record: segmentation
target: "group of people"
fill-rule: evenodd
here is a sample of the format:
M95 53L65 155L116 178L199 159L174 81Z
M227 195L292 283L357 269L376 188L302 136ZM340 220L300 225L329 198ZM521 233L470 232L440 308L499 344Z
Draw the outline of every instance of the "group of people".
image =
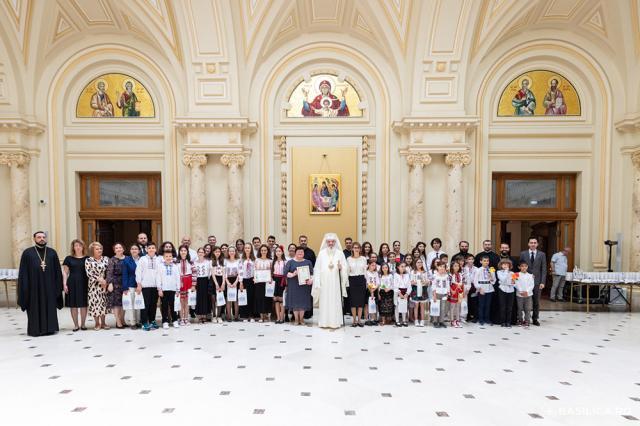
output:
M494 252L491 240L483 241L483 250L475 255L469 253L469 243L461 240L458 253L450 257L443 252L441 239L433 238L428 251L426 243L420 242L407 253L401 253L401 242L382 243L376 253L370 242L358 243L346 237L344 249L335 233L325 235L318 256L307 244L307 236L301 235L297 244L279 245L271 235L264 244L258 236L248 242L238 239L234 245L218 244L215 236L209 236L206 244L194 250L189 236L182 237L179 247L168 241L157 245L143 233L128 247L119 242L113 245L113 257L103 256L104 247L98 242L86 244L77 238L71 242L69 255L60 263L56 252L47 246L46 233L34 233L34 245L23 252L18 277L19 305L28 313L28 334L34 336L58 332L57 309L69 306L75 331L86 330L86 317L93 316L95 330L108 329L106 315L113 314L116 328L128 327L150 331L159 328L184 327L194 323L240 321L304 324L312 316L315 304L319 327L334 329L346 325L345 314L351 317L350 327L387 325L424 327L430 323L435 327L461 327L466 321L486 325L499 324L504 327L538 325L540 292L544 287L547 270L545 252L539 251L536 237L529 238L528 249L517 258L511 256L508 244L501 244L499 253ZM553 257L554 289L551 298L561 300L563 280L554 277L566 271L567 248ZM157 321L158 307L161 320Z

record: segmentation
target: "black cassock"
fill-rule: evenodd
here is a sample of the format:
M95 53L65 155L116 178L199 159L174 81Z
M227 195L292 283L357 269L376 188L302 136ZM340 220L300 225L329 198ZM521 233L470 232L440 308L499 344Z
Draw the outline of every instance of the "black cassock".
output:
M22 252L18 277L18 303L22 310L27 312L28 322L27 332L29 336L39 336L53 333L59 331L59 328L56 309L63 309L63 297L62 292L63 288L61 267L56 251L48 247L45 254L43 249L31 247ZM42 271L40 258L45 256L46 270Z

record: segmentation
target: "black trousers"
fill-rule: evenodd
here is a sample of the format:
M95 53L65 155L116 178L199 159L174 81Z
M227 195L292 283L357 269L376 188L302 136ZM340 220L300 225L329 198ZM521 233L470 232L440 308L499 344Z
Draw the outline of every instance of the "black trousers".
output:
M501 291L497 282L494 286L494 301L491 307L490 316L492 323L497 324L503 324L499 303L496 303L496 297L499 302L499 292Z
M162 323L167 323L177 321L178 317L174 309L175 295L176 291L163 291L163 295L161 299L161 309Z
M499 323L502 324L511 324L513 308L513 304L515 299L515 292L508 293L498 289L499 301L499 308L500 312Z
M142 293L145 305L145 308L141 310L141 321L144 325L155 321L156 314L157 308L158 295L157 288L152 287L150 288L142 288Z
M239 306L239 313L241 318L254 318L259 316L255 310L255 284L252 277L248 279L244 279L243 282L244 288L247 294L247 305L243 306Z
M468 310L467 321L477 320L478 318L478 296L476 295L477 296L472 298L470 294L467 299L468 306Z
M533 291L532 304L533 305L532 310L532 322L534 322L538 321L539 315L540 298L541 294L540 284L535 284L534 287Z

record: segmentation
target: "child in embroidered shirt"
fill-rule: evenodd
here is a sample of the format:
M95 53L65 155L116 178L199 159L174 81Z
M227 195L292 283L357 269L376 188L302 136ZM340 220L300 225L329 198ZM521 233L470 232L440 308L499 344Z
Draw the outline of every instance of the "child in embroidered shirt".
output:
M378 272L378 266L376 262L369 259L367 271L365 271L365 280L367 287L367 292L369 296L367 300L368 314L367 321L365 321L365 325L370 326L378 325L378 308L376 302L376 296L380 283L380 276Z
M475 277L476 268L474 264L475 259L473 254L467 254L465 257L465 263L463 268L464 282L465 294L464 296L467 302L467 315L463 317L463 322L471 321L472 322L477 322L478 295L473 284Z
M236 256L236 249L233 247L229 247L228 252L228 257L225 261L225 269L226 297L226 315L227 321L240 321L238 309L237 292L239 284L242 282L242 277L240 269L241 267L241 261Z
M516 295L518 324L527 328L529 327L532 307L532 298L534 286L534 278L532 274L528 273L528 265L526 261L521 261L519 264L519 271L518 276L515 282L515 289Z
M450 288L450 278L447 269L447 264L439 260L438 259L435 263L436 270L431 281L432 304L439 304L439 315L431 315L431 319L435 328L447 328L443 321L444 320L447 298Z
M448 298L450 310L450 316L451 326L457 328L461 328L460 320L461 306L464 296L463 274L461 270L461 266L459 262L455 261L451 264L450 272L451 282Z
M378 300L379 316L381 320L381 325L385 325L390 322L394 314L394 276L391 272L390 264L382 264L380 270L381 268L380 285L379 283Z
M163 329L168 329L171 321L174 328L179 328L178 318L174 309L175 303L175 296L180 287L180 271L178 266L174 261L172 251L168 250L163 253L163 263L157 270L157 282L160 289L158 293L161 298L161 305L162 325Z
M181 306L180 315L180 325L186 326L190 324L189 313L189 306L188 302L189 294L197 280L197 275L190 258L189 247L186 245L181 245L178 250L179 261L178 262L180 273L180 302Z
M403 326L408 327L407 319L408 305L408 298L409 300L411 286L410 281L410 277L406 270L407 266L405 262L401 262L398 266L397 274L394 277L394 284L395 302L396 308L395 312L396 326L399 327ZM401 319L401 314L402 316L402 322Z
M497 277L499 285L498 297L499 299L499 308L501 327L511 328L511 319L514 300L514 291L515 277L511 270L513 266L510 259L502 259L498 265L499 270L497 273Z
M478 319L482 327L486 323L493 325L490 320L492 297L494 290L493 286L496 280L494 268L490 268L489 265L490 260L488 256L483 255L480 260L482 266L475 271L474 282L475 287L479 293L478 298Z
M420 257L415 262L415 268L410 273L412 289L411 294L411 299L414 303L414 325L418 327L424 327L424 318L426 303L429 297L429 293L428 288L429 282L426 269L425 271L424 263Z

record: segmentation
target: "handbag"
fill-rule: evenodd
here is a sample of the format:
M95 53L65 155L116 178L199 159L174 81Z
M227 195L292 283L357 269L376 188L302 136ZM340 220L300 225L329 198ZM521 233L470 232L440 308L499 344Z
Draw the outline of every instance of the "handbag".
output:
M223 291L217 291L216 296L216 307L221 307L226 305L226 303L224 293Z
M188 305L192 307L195 307L197 303L197 296L196 291L193 290L189 290L188 293Z
M227 290L227 299L229 302L233 302L237 301L237 293L238 289L235 287L229 287Z
M246 290L240 290L238 293L238 305L241 306L246 306L248 303Z
M397 305L398 309L398 313L402 314L406 314L407 312L408 306L407 299L399 298L398 297Z
M430 316L433 317L439 317L440 315L440 300L432 300L430 306Z
M145 304L144 299L142 293L138 294L139 293L135 293L134 302L134 309L139 310L145 309Z
M265 286L265 297L272 298L274 297L275 291L275 282L267 282Z
M131 294L124 294L123 292L122 299L122 309L125 310L131 310L133 305L132 302L131 298Z
M375 299L375 297L369 297L368 302L368 308L369 314L373 314L377 313L377 307Z
M180 296L179 292L176 292L174 298L174 305L173 310L177 312L181 311L181 305Z
M468 304L466 300L463 300L461 303L461 316L467 316L468 314Z

